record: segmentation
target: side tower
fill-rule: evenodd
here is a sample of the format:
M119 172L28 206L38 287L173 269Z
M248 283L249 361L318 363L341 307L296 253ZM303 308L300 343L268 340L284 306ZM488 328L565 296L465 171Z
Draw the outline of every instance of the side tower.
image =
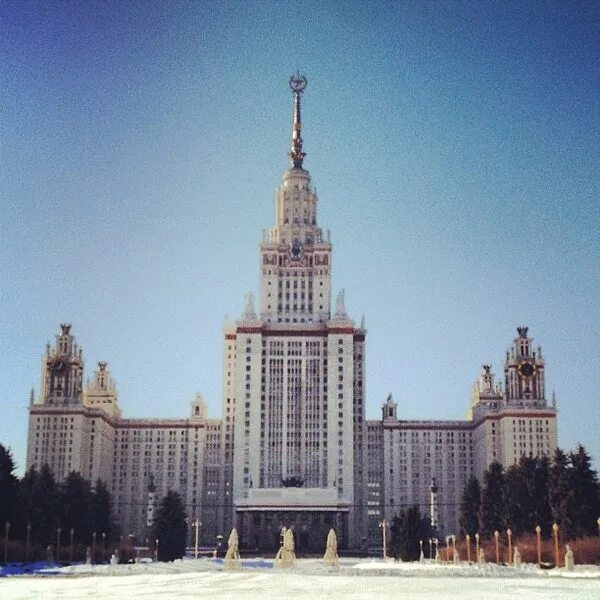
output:
M64 323L60 325L61 331L56 337L54 349L48 344L42 362L41 395L41 402L47 406L73 406L80 405L82 401L83 365L82 351L78 348L74 337L71 333L71 324Z
M537 350L533 350L533 339L528 336L528 327L517 327L518 337L514 339L511 349L507 351L504 370L505 374L505 382L506 400L509 405L522 407L541 408L546 407L544 373L545 364L542 354L542 350L539 345Z
M497 461L506 468L515 463L523 456L552 456L557 446L556 405L548 406L545 393L545 363L540 346L533 350L533 340L528 335L528 327L518 327L516 337L510 350L506 352L504 369L505 387L503 394L500 386L494 386L490 365L484 365L479 381L475 384L470 417L473 422L473 439L474 473L479 478L492 461Z
M90 478L93 473L94 447L90 437L93 421L88 419L82 401L83 362L82 351L78 348L69 323L61 325L53 347L48 344L42 360L41 389L39 398L30 404L29 413L27 468L34 466L39 469L46 463L53 472L56 478L60 481L72 470L78 471L85 477Z
M252 294L247 295L243 318L226 326L224 362L225 474L227 470L228 441L232 439L232 516L237 524L242 547L278 548L281 527L293 527L298 550L320 550L330 527L336 528L341 547L358 547L366 534L365 525L363 458L365 329L356 326L346 313L344 291L338 293L333 314L331 308L331 243L325 239L317 220L317 196L303 162L305 156L302 137L301 98L308 81L299 74L290 79L293 101L292 145L289 154L291 165L284 173L275 198L275 222L260 245L260 304L257 312Z

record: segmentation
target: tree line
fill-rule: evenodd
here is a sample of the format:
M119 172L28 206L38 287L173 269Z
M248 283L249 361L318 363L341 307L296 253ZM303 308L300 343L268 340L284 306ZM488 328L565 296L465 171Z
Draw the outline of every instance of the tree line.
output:
M8 538L11 542L19 541L27 545L29 555L41 558L47 546L57 543L60 535L62 545L69 545L72 531L74 545L84 547L91 546L94 531L99 544L109 544L119 538L119 531L112 519L112 499L106 484L99 479L93 484L74 471L69 473L63 482L58 483L47 464L39 470L32 466L20 480L15 474L15 465L11 452L0 443L0 537L3 546Z
M55 554L59 537L62 548L70 546L72 530L75 558L82 559L85 551L96 540L96 555L91 560L107 560L115 547L119 547L121 561L133 558L132 549L128 544L120 543L120 529L112 518L112 497L106 485L100 478L93 484L75 471L70 472L62 483L58 483L48 465L43 465L39 471L32 466L20 480L15 474L15 464L10 451L0 443L0 546L4 551L6 540L11 545L18 545L18 559L46 559L48 545ZM188 529L184 504L179 493L170 490L158 505L154 525L148 532L151 538L150 546L159 560L173 560L185 554ZM6 554L0 554L1 561Z
M490 536L496 530L502 532L509 528L516 535L534 532L537 526L541 527L543 537L549 537L554 523L559 526L564 539L574 539L596 534L598 530L597 520L600 516L600 487L596 471L592 467L591 458L583 446L579 446L568 454L558 448L551 460L547 456L537 457L522 456L519 462L505 470L498 462L493 462L485 472L481 483L473 476L466 484L461 502L460 521L462 534Z
M504 532L510 528L515 537L527 533L533 535L537 526L541 527L541 535L546 538L550 538L554 522L559 526L563 540L570 540L598 534L600 511L600 486L597 473L592 467L591 458L582 445L578 445L577 450L567 453L558 448L552 459L544 456L535 458L524 456L515 464L505 470L498 462L493 462L484 473L481 482L474 476L469 479L463 492L460 510L460 533L463 537L468 534L473 538L477 532L482 537L492 537L495 531ZM430 539L439 536L439 532L431 528L430 519L420 513L418 506L413 506L395 516L390 527L391 538L388 548L389 556L406 560L418 560L422 548L425 557L430 557Z

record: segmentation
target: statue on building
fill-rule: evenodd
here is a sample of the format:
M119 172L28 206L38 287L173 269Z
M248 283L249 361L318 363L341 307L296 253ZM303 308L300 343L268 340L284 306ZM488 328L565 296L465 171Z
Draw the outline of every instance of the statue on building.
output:
M245 295L246 303L244 313L244 318L250 320L256 319L257 315L256 314L254 299L255 300L253 292L249 292Z
M337 295L336 302L336 306L335 317L346 317L345 302L345 289L341 289Z

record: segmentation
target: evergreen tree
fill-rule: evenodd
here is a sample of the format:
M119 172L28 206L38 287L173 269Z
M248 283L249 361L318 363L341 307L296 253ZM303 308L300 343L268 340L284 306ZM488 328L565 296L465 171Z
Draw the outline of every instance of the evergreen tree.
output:
M107 487L103 481L98 479L95 484L92 500L93 530L99 535L105 532L109 539L114 529L112 523L112 502L110 494Z
M572 486L572 471L569 459L561 449L557 448L550 468L549 477L549 497L553 521L559 524L564 535L568 539L573 535L574 529L574 524L573 520L576 491ZM550 531L544 531L544 535L549 537Z
M571 473L571 482L572 488L575 492L575 501L571 504L572 513L570 517L572 525L572 536L577 537L596 534L598 526L596 520L600 514L600 488L596 471L591 468L591 459L582 445L578 445L576 451L570 453Z
M53 475L47 464L43 464L39 474L33 466L28 470L21 483L21 493L24 522L31 524L31 540L45 547L56 540L56 529L60 525L59 500L58 489Z
M481 503L481 491L479 482L476 477L472 476L467 482L464 489L461 504L460 525L463 534L469 534L472 538L475 533L479 531L479 515Z
M551 516L548 498L548 463L546 458L537 458L522 456L518 464L513 465L507 470L505 480L505 507L506 525L517 535L527 532L532 533L537 525L547 530L551 525Z
M552 514L550 505L549 488L549 459L545 456L537 458L536 467L533 476L533 488L532 492L533 498L533 512L532 517L528 525L528 529L532 532L538 524L543 530L550 530L552 523Z
M182 558L185 552L187 537L187 529L185 512L183 503L180 495L174 491L169 491L162 500L156 515L153 531L153 539L159 539L158 556L159 561L171 561L177 558Z
M420 540L426 541L431 535L431 530L429 520L421 517L418 507L415 505L395 516L392 523L391 532L391 538L389 546L389 555L405 561L413 561L419 559L420 551Z
M8 521L11 525L11 529L14 533L18 525L18 517L20 516L19 503L19 481L14 472L15 466L11 451L0 444L0 525L4 533L4 524Z
M91 538L92 530L92 494L89 481L85 480L77 471L71 471L67 476L61 487L60 493L61 515L61 526L66 535L73 528L75 538L87 544Z
M505 529L505 475L502 467L498 462L494 461L484 473L480 512L480 533L486 536L490 536L495 530L502 531Z

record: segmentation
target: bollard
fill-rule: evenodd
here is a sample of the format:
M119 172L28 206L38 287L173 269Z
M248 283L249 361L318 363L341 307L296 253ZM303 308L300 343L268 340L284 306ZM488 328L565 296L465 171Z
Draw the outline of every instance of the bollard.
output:
M496 562L496 564L499 564L499 533L496 529L494 532L495 542Z
M557 568L560 566L559 548L558 543L558 533L559 527L557 523L554 523L552 526L554 538L555 550L555 564Z

